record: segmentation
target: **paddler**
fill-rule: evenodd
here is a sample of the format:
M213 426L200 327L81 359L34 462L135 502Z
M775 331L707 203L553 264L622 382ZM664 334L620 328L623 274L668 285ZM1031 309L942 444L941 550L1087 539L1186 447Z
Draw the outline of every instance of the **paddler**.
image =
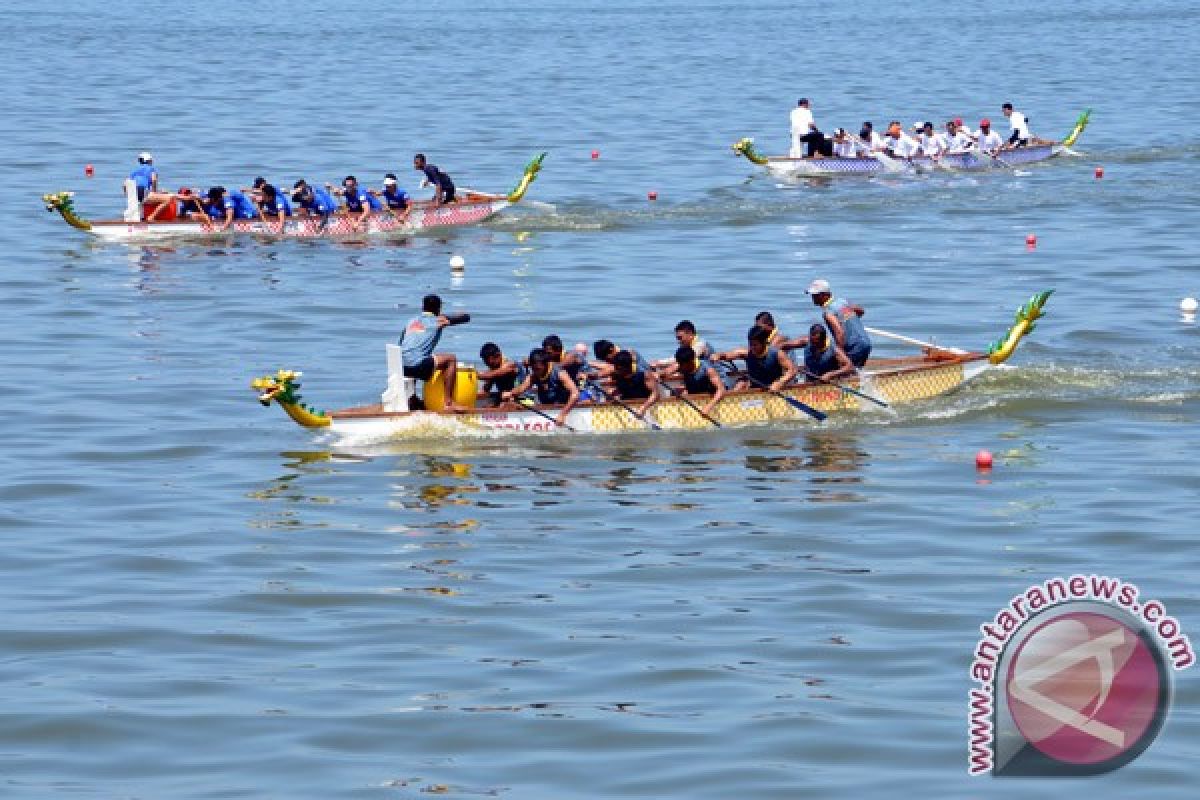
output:
M296 203L310 216L320 216L326 221L338 208L338 204L324 188L310 186L303 179L295 181L292 201Z
M859 148L856 142L848 133L844 128L836 128L833 139L833 155L840 158L853 158L857 156Z
M576 384L564 370L553 364L545 350L538 348L530 352L528 359L529 370L525 377L511 391L503 393L502 398L506 403L511 403L531 389L536 393L537 402L542 405L561 405L562 409L555 421L558 426L565 426L569 413L579 401L580 395Z
M864 121L859 131L860 152L864 152L868 155L872 152L882 151L884 148L884 139L874 130L872 121Z
M407 218L411 211L411 203L409 197L405 191L399 187L398 180L394 173L387 173L384 178L383 183L384 188L380 196L384 205L393 217L402 220Z
M344 178L341 189L334 189L330 183L326 185L332 195L339 195L344 199L347 212L352 215L358 215L353 224L355 230L365 230L368 218L373 211L382 210L383 206L379 200L366 190L359 186L355 176L349 175Z
M672 365L661 376L663 380L678 378L682 383L682 393L689 396L698 395L710 395L711 399L702 410L703 415L710 415L725 393L724 383L718 370L709 362L701 357L691 346L681 345L676 351Z
M917 141L922 154L930 158L935 161L940 157L943 152L941 140L939 136L935 133L933 122L927 121L923 123L920 131L917 136Z
M773 315L767 311L760 311L755 317L754 321L755 325L761 326L769 332L768 339L768 344L774 347L787 350L800 345L793 345L789 339L776 325Z
M822 317L824 324L832 334L834 343L844 351L855 367L862 367L866 362L870 354L872 343L860 319L865 312L863 308L833 296L831 285L827 280L818 278L812 281L806 291L811 296L813 304L822 309Z
M634 356L630 351L622 351L615 355L612 363L613 367L612 382L615 395L624 401L644 400L637 410L638 416L644 416L648 409L659 400L658 380L654 372L635 361Z
M481 348L480 357L488 369L479 372L478 377L485 392L489 394L493 406L501 405L504 393L512 391L526 376L526 368L518 362L505 357L498 345L492 342L487 342Z
M989 119L985 118L980 120L979 127L980 128L977 139L977 145L980 151L991 156L995 156L1003 147L1003 140L1000 135L991 129L991 124Z
M713 351L710 345L698 336L695 324L691 320L683 319L674 327L674 334L679 347L688 347L694 350L701 361L706 361L711 358ZM664 368L671 369L675 363L675 359L662 359L653 363L653 367L657 369Z
M614 359L619 353L624 352L619 346L606 339L601 339L594 342L593 351L597 361L593 361L589 365L596 374L601 377L610 377L614 369ZM635 350L629 350L639 369L644 371L649 369L649 363Z
M756 388L766 387L772 391L779 391L793 380L798 372L796 366L782 349L769 345L770 331L761 325L756 324L747 332L747 346L713 355L715 360L728 360L741 359L745 361L747 377L740 379L736 385L734 390L743 390L752 386Z
M810 326L808 340L803 352L805 374L810 379L833 380L843 376L852 375L856 372L855 367L843 349L829 339L825 325L817 323Z
M546 351L551 362L563 369L578 385L580 373L586 368L586 347L583 354L573 351L569 353L564 351L564 344L558 335L551 334L543 338L541 345L542 349Z
M1022 113L1014 110L1012 103L1007 102L1002 105L1002 113L1008 119L1011 129L1010 136L1006 144L1008 149L1026 146L1032 137L1030 131L1027 117Z
M945 131L938 136L939 145L943 154L961 154L974 146L974 140L959 129L957 121L947 121Z
M977 138L976 132L972 131L969 126L965 124L963 118L955 117L953 121L957 131L973 141Z
M917 154L919 146L916 140L906 135L899 121L892 121L889 125L885 142L885 149L889 156L911 162L913 157Z
M275 220L275 233L282 234L288 218L292 216L292 208L285 195L278 192L275 186L264 181L259 191L261 199L259 206L264 221Z
M260 215L256 206L240 191L228 191L225 187L215 186L208 190L204 204L205 211L213 221L220 220L220 224L215 228L218 232L227 230L232 224L235 219L258 219Z
M436 353L435 349L446 326L469 322L469 314L441 315L442 301L437 294L429 294L422 299L422 314L409 320L401 334L398 343L402 349L403 374L407 377L426 382L430 381L435 371L440 369L444 403L443 409L427 409L434 411L460 411L464 409L453 401L457 372L457 359L453 353Z
M454 184L450 177L436 166L428 163L424 154L419 153L414 156L414 169L423 173L425 177L423 185L432 185L435 189L435 193L432 199L433 205L438 206L449 203L454 202L456 189Z

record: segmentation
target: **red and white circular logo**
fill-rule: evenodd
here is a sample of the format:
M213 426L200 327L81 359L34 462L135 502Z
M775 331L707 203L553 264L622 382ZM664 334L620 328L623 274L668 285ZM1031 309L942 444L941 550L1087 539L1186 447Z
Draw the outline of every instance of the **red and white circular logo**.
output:
M1142 632L1113 615L1091 611L1067 611L1035 627L1021 643L1009 663L1005 684L1009 714L1025 740L1048 758L1062 765L1100 771L1117 768L1140 754L1155 739L1164 719L1169 701L1168 676L1160 653Z

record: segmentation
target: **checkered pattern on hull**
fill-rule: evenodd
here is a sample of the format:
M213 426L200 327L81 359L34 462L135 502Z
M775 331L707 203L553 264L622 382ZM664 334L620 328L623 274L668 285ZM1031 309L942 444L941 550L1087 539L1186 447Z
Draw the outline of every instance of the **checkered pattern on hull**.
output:
M887 174L888 169L875 158L828 158L806 159L770 158L769 167L774 170L799 175L854 175ZM945 155L941 161L943 165L955 170L979 170L1005 167L989 157L973 153ZM1046 160L1054 155L1054 145L1038 145L1004 152L1000 158L1009 165L1025 164ZM921 156L913 158L913 163L918 169L931 170L939 168L931 159Z
M894 371L873 376L873 390L879 398L896 405L932 398L957 388L966 379L962 362L952 362ZM735 427L810 420L807 415L793 408L780 398L763 392L751 391L727 395L711 415L724 426ZM582 406L572 412L569 424L580 429L598 432L636 431L647 429L647 425L620 406L605 404L594 406ZM807 384L785 390L786 395L824 412L857 411L863 401L832 386ZM489 411L483 414L468 414L457 417L458 421L471 427L508 429L545 432L553 429L549 423L527 411L499 412ZM682 401L674 398L662 400L650 410L649 417L664 429L700 430L713 427L711 423ZM707 399L692 398L695 404L702 409Z

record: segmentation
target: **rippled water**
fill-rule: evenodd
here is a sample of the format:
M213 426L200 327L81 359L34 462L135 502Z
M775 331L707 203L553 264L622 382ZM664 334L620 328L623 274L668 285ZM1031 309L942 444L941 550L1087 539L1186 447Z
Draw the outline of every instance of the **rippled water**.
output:
M977 627L1026 584L1077 570L1119 575L1161 599L1190 633L1200 630L1195 582L1200 331L1176 311L1180 297L1197 294L1196 8L1165 3L963 3L935 12L920 5L589 3L306 6L272 2L171 8L87 1L64 8L15 0L0 9L9 44L0 54L8 124L0 162L3 415L0 766L4 796L187 797L734 797L1015 796L1193 797L1198 692L1191 672L1180 674L1174 711L1157 743L1130 767L1084 784L967 779L965 699ZM279 367L304 369L307 398L326 409L370 400L383 388L384 350L421 294L435 290L474 317L444 342L465 357L490 338L516 353L553 330L569 341L608 337L655 354L669 352L674 322L688 316L719 346L733 345L758 309L771 308L791 332L811 320L803 286L819 275L867 307L871 324L961 347L985 347L1032 291L1056 288L1045 319L1008 369L949 396L900 411L780 429L392 444L314 437L254 403L248 379ZM504 190L533 152L550 152L528 205L486 227L402 242L363 244L244 241L147 247L95 244L40 210L40 193L71 187L85 216L115 214L120 182L140 149L151 149L168 185L382 176L422 149L464 185ZM990 115L1011 98L1044 134L1061 136L1084 106L1095 110L1078 156L1012 173L779 184L727 150L746 134L771 153L786 147L787 110L806 93L823 124ZM971 462L980 447L997 453L996 470L978 475ZM449 275L450 254L467 258L465 276Z

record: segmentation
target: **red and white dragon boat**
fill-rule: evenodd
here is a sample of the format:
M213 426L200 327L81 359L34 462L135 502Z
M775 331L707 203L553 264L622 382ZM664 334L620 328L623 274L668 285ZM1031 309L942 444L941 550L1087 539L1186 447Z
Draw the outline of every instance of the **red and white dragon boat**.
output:
M42 198L48 212L58 211L69 225L105 240L135 242L182 238L214 239L247 234L262 237L291 238L324 238L401 237L423 231L477 224L520 202L540 170L545 152L530 160L519 183L506 195L498 195L466 190L458 201L438 206L424 202L414 202L411 212L406 217L397 217L388 211L377 211L368 215L364 228L355 229L359 215L340 212L327 217L297 215L289 218L280 233L275 222L258 219L237 219L224 231L210 220L145 221L135 201L132 205L134 220L86 220L73 207L73 192L66 191L46 194Z

